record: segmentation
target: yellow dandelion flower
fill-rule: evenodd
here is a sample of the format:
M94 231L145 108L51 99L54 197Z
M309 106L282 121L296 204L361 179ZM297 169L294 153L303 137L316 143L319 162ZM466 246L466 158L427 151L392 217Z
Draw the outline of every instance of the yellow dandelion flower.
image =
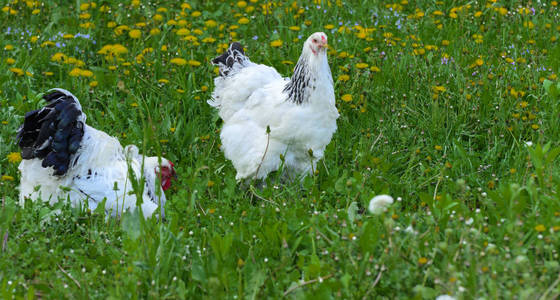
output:
M358 63L354 66L356 66L356 68L360 69L364 69L369 67L370 66L366 63Z
M51 56L51 61L61 62L67 60L67 56L59 51Z
M79 24L80 27L85 29L94 28L95 28L95 24L91 22L85 22L87 23L83 23Z
M237 1L237 6L240 8L245 8L247 6L247 2L245 1L239 1L238 3Z
M113 46L112 44L111 52L118 55L120 54L124 54L128 52L128 49L122 45L120 44L114 44Z
M40 13L40 10L38 9L34 9L32 12L33 15L36 15Z
M346 94L342 96L341 99L342 100L345 102L349 102L352 101L353 98L351 94Z
M165 79L160 79L159 78L158 83L166 84L169 83L169 80Z
M196 67L201 65L201 62L200 62L196 60L192 60L192 59L188 61L188 63L191 67L192 66Z
M299 31L301 28L298 26L291 26L290 25L289 30L295 31Z
M425 265L428 261L428 259L424 257L420 257L418 260L418 263L421 265Z
M424 55L425 53L425 49L423 48L418 48L420 49L414 49L413 52L415 55Z
M330 30L334 28L335 26L332 24L328 24L323 27L327 30Z
M443 86L433 86L432 88L434 92L438 93L442 93L446 91L446 88Z
M46 41L42 43L41 46L43 48L47 46L54 46L55 44L54 42L50 41Z
M13 50L14 48L14 46L10 44L6 45L4 48L4 50L9 51Z
M198 17L202 15L203 14L199 11L196 11L192 12L191 16L194 17Z
M350 79L349 75L343 74L339 76L337 80L339 81L343 81L344 82L349 80Z
M189 36L185 36L182 40L193 42L195 42L199 39L197 37L192 35L187 35Z
M11 65L15 63L16 62L15 59L11 58L6 58L5 60L6 64Z
M251 21L248 19L249 18L243 17L239 19L238 22L240 24L244 25L249 23Z
M538 224L540 225L535 226L535 230L538 232L542 232L546 231L546 227L542 224Z
M214 20L210 20L212 19L205 21L204 23L207 27L212 28L217 26L217 22Z
M70 71L69 75L73 77L77 77L81 75L82 70L79 68L75 68Z
M283 42L282 40L275 40L271 42L270 41L270 46L273 47L278 47L282 46Z
M70 34L65 34L61 37L64 39L73 39L74 37L74 35Z
M86 10L90 8L90 3L82 3L80 6L80 10L82 11Z
M485 63L484 62L482 58L478 58L475 62L477 66L481 66Z
M140 38L142 34L140 30L136 29L132 29L134 30L129 31L129 33L128 33L131 38L136 39Z
M113 21L111 21L107 23L107 27L109 28L113 28L117 26L117 23Z
M372 66L371 68L370 66L370 71L373 72L378 73L376 72L380 72L380 68L379 68L376 66Z
M2 181L13 181L16 179L12 176L6 175L3 175L1 178Z
M22 159L20 152L12 152L7 155L8 162L9 161L11 163L19 163Z
M438 145L435 145L434 148L436 151L441 151L442 150L442 146Z
M87 77L91 77L93 76L93 72L89 70L81 70L80 75L80 76Z
M22 69L18 68L10 68L9 70L13 73L18 76L20 76L24 75L24 71Z
M46 71L41 73L44 75L47 76L53 76L54 74L55 73L48 71Z
M170 63L181 66L183 66L187 64L187 61L185 59L181 58L174 58L170 60Z
M98 81L91 81L89 84L90 87L93 88L97 86L98 85Z
M164 19L162 15L160 14L155 14L152 19L157 22L161 22Z
M167 45L162 45L160 49L161 51L166 52L168 49Z
M180 29L176 31L176 34L180 36L185 36L189 34L190 34L190 30L189 30L185 28L180 28Z
M91 16L91 14L87 13L83 13L79 15L79 18L82 19L89 19Z
M161 30L157 28L152 28L149 33L152 37L153 36L157 35L161 33Z
M114 30L114 31L116 35L120 35L124 33L124 31L129 31L130 29L130 27L126 25L121 25L117 27Z

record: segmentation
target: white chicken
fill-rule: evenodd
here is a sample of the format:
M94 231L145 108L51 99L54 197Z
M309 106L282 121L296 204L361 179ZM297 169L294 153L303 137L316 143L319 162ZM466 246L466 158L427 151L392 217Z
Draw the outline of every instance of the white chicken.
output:
M215 87L209 104L218 109L223 125L220 136L225 157L231 160L237 172L236 179L263 179L271 172L278 170L281 166L288 176L309 174L315 170L317 161L324 156L324 151L337 128L336 121L339 115L335 103L333 81L326 54L327 38L326 33L316 32L305 41L302 52L291 78L283 78L273 67L252 63L244 53L242 45L236 42L232 43L226 52L211 62L219 66L220 76L214 79Z
M129 168L134 173L135 181L144 178L144 187L141 208L145 217L150 217L160 207L160 217L164 217L165 190L169 188L175 173L173 163L164 158L139 156L138 147L131 145L123 148L117 139L108 135L85 124L86 116L81 110L81 106L77 98L68 91L61 89L52 89L43 97L47 102L46 107L26 113L23 125L18 130L17 138L23 160L18 167L21 174L19 200L22 207L27 199L48 201L52 204L60 200L69 199L73 206L81 205L93 210L106 198L105 211L111 215L120 215L123 211L135 208L137 201L132 180L129 176ZM162 187L156 185L158 177Z

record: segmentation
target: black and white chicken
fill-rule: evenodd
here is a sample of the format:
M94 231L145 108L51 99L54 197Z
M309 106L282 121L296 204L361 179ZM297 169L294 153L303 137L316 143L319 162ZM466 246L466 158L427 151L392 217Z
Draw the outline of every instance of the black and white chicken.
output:
M302 52L291 78L283 78L274 68L251 62L244 52L242 44L236 42L232 43L226 52L211 62L219 66L219 76L214 79L215 87L209 104L218 109L223 125L220 136L223 150L227 159L231 160L237 172L236 179L261 179L282 167L290 175L305 175L315 170L317 161L324 156L324 151L337 128L336 121L339 115L335 103L333 81L327 58L327 37L325 33L315 32L305 41Z
M164 216L165 190L169 188L175 173L173 163L164 158L152 157L144 157L138 153L138 147L131 145L123 148L117 139L108 135L85 124L86 116L82 111L79 100L68 91L61 89L53 89L42 97L47 103L46 107L26 113L23 125L18 129L17 138L23 160L19 166L21 175L19 201L22 207L26 199L48 201L52 204L60 200L69 199L73 206L81 205L93 210L106 198L105 211L112 215L120 215L123 211L135 208L137 200L129 173L129 166L137 180L144 178L144 188L141 207L144 217L150 217L159 206L162 218ZM156 186L158 178L162 186Z

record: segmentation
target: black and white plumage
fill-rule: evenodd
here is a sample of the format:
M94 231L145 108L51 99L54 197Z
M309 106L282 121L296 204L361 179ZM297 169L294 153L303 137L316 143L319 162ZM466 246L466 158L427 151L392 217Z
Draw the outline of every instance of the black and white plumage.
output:
M142 208L145 217L150 217L159 206L163 217L165 200L164 190L169 187L171 178L174 174L173 164L164 158L146 157L139 155L137 146L130 145L123 149L117 139L86 125L86 116L82 111L79 100L68 91L61 89L52 89L43 98L48 102L45 107L29 112L25 115L24 122L18 131L17 138L23 160L18 167L21 173L19 200L22 206L28 197L34 201L38 199L52 203L69 198L72 205L81 205L93 209L106 198L105 210L113 215L119 214L124 210L136 208L136 197L133 191L133 185L129 176L129 166L137 180L143 177L145 181ZM158 176L162 186L156 186Z
M320 31L311 35L306 41L291 78L283 78L273 67L252 63L244 53L241 43L233 43L225 53L213 60L220 70L220 76L214 79L215 87L209 104L217 109L224 124L220 134L222 145L226 158L230 159L237 171L237 179L265 178L270 172L277 170L282 165L289 174L306 174L315 169L316 162L323 157L324 151L337 127L336 120L339 115L336 109L333 82L326 54L327 36Z
M76 153L78 149L84 133L85 117L81 112L81 107L79 102L72 97L58 91L55 91L43 97L48 103L44 108L32 111L25 114L24 124L19 129L17 135L18 145L21 149L21 155L23 159L30 159L37 158L42 160L42 167L54 167L54 175L64 175L68 169L71 155Z

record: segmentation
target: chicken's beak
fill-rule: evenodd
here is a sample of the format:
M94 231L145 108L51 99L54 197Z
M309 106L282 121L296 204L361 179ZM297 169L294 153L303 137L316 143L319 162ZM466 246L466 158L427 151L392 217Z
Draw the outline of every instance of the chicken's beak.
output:
M321 41L319 41L319 49L328 49L328 43L327 39L323 36L321 36Z

